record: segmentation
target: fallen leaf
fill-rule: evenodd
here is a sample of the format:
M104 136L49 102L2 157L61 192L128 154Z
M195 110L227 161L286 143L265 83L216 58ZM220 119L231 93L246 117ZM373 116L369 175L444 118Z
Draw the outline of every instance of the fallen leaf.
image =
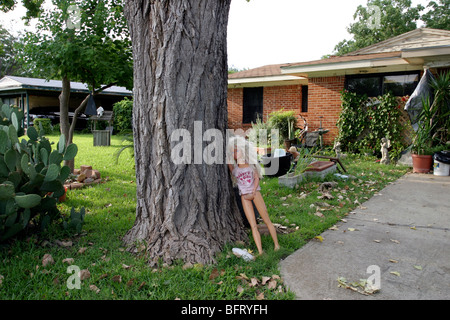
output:
M355 228L347 228L349 229L347 230L352 232L356 230Z
M410 228L410 229L415 230L417 229L415 228L417 227L413 226L411 227Z
M97 286L93 285L90 285L89 288L97 294L101 291L100 290Z
M132 266L125 265L127 264L122 264L122 268L127 269L128 269Z
M415 265L414 268L418 270L422 270L422 267L417 265Z
M319 211L317 211L313 214L316 216L320 217L324 217L324 215Z
M142 288L143 288L146 283L144 280L140 285L138 289L139 292Z
M244 290L242 286L238 285L237 290L237 291L239 294L243 293Z
M269 281L267 288L270 290L273 289L275 289L277 285L277 283L275 279L271 279L273 280Z
M83 247L78 250L78 254L83 254L87 249L87 247Z
M3 275L0 275L0 285L1 287L4 277Z
M90 273L88 269L85 269L81 270L79 274L80 280L84 280L90 278L91 274L90 276Z
M244 274L246 273L241 273L240 276L242 279L249 280L249 278Z
M267 284L265 283L271 279L271 277L267 277L263 276L262 279L261 284L263 285Z
M130 279L126 284L126 285L128 288L132 286L133 284L135 279Z
M394 239L390 239L390 241L398 244L401 243L399 241Z
M219 276L219 272L217 268L214 268L211 273L209 277L209 280L213 280Z
M258 285L258 281L257 278L253 278L255 277L251 278L250 287L253 287Z
M374 242L379 243L382 241L380 240L373 240Z
M329 230L331 230L335 231L339 230L337 226L335 225L329 228Z
M66 258L62 260L62 263L66 263L70 265L73 264L74 260L73 258Z
M391 271L393 272L389 272L392 274L398 276L400 276L400 273L397 271Z
M264 293L262 292L256 296L256 299L259 300L264 300Z
M112 277L112 281L120 283L122 282L122 278L121 275L116 275Z
M398 260L390 259L389 258L389 262L394 263L398 263Z
M314 239L316 239L320 241L321 242L323 242L324 238L321 236L315 236Z
M74 244L73 243L72 241L62 241L56 240L56 242L55 240L56 244L62 247L70 247Z
M52 256L50 255L52 254L45 254L42 260L42 264L45 268L48 265L54 264L55 262Z
M279 276L275 274L273 276L272 274L272 279L276 279L280 280L281 279L280 276Z

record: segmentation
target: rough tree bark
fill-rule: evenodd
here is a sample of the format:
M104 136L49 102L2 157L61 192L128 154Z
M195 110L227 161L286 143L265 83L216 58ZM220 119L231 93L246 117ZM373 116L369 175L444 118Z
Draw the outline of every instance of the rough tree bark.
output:
M207 264L214 262L214 255L223 248L224 243L247 239L236 204L226 164L174 164L171 160L171 151L175 144L170 139L173 131L180 128L187 129L194 141L194 121L201 121L203 129L215 128L221 130L224 138L227 127L226 95L227 91L227 48L226 43L228 15L231 0L169 0L135 1L125 1L125 14L129 24L133 48L134 68L134 94L133 127L136 169L137 203L135 224L124 237L124 242L137 249L136 243L145 243L150 265L157 264L159 259L169 264L176 259L182 259L186 262Z

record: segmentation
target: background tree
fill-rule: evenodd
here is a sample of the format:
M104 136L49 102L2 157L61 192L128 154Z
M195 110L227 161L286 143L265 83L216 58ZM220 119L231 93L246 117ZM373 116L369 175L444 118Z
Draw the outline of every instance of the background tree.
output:
M428 11L422 15L422 19L426 27L431 28L439 29L450 30L450 0L440 0L436 1L430 1L428 5L427 4Z
M0 25L0 78L6 75L14 75L15 71L18 67L17 59L16 61L15 57L15 53L14 46L17 41L18 40Z
M343 55L348 53L391 38L417 28L417 22L420 18L420 12L425 8L420 4L415 7L411 7L411 0L368 0L367 6L358 6L354 16L356 22L351 24L346 30L353 35L353 39L349 40L344 40L337 44L333 54L338 55ZM380 21L375 20L377 14L379 14Z
M168 263L178 259L193 263L211 263L216 253L223 249L224 243L247 239L242 226L242 219L235 203L230 179L226 163L208 165L203 161L199 164L175 164L171 159L171 153L176 143L171 142L171 136L175 129L186 129L194 141L194 121L201 121L204 131L211 128L220 129L224 138L227 127L227 108L226 104L227 86L227 23L231 0L179 0L125 1L124 11L128 20L133 47L134 73L134 93L133 126L136 169L137 203L135 225L125 236L124 241L133 246L140 242L145 246L151 265L161 260ZM206 142L197 140L200 144L202 153Z
M121 85L132 89L132 72L131 45L128 35L128 31L123 14L123 9L119 1L109 0L87 0L82 1L54 0L55 9L48 11L40 12L36 32L26 34L21 52L21 57L24 62L33 72L36 77L44 77L48 79L62 79L62 91L60 95L60 122L61 133L65 135L67 144L71 143L78 113L84 110L87 105L89 94L76 109L70 124L69 117L70 81L77 81L87 84L92 96L113 85ZM73 169L73 163L68 165Z

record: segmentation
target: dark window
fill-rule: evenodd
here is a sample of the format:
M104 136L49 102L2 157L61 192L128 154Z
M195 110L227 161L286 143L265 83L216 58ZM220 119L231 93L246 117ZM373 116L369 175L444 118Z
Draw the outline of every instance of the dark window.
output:
M308 112L308 86L306 85L301 87L302 91L302 103L301 112Z
M419 74L408 74L406 75L388 75L384 76L383 82L384 88L384 92L392 92L396 96L400 96L411 95L416 87L419 81Z
M390 92L397 96L411 95L419 82L419 72L409 72L405 73L378 74L370 75L346 76L346 89L357 94L366 94L370 97L375 97Z
M374 97L378 96L382 94L382 84L379 77L352 77L347 80L347 90L361 95L366 93L370 97Z
M263 112L263 87L259 87L257 88L244 88L243 97L243 123L249 123L256 122L256 120L259 116L262 120Z

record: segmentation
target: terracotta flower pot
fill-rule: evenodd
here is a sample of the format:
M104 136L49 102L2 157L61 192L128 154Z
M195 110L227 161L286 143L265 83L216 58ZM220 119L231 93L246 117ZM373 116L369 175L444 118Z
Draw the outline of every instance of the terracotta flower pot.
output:
M413 170L414 173L427 173L431 171L432 163L433 165L433 160L431 155L422 155L412 154Z

